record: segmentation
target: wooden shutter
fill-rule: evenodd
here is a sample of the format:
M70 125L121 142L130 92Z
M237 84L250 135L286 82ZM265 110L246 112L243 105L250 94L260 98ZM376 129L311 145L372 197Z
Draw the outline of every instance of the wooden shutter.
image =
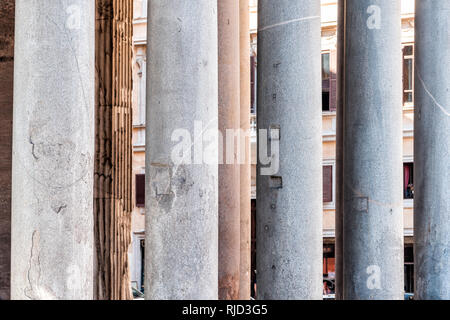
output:
M137 175L136 176L135 192L136 196L136 207L141 207L139 208L145 207L145 174L139 174Z
M330 101L329 100L330 111L336 111L337 99L337 53L336 49L332 49L330 53L330 93L329 97Z
M331 166L323 166L323 202L332 202L333 200L333 167Z
M413 85L413 59L414 49L412 45L407 45L403 47L403 104L412 102L411 95L412 95L414 86Z
M251 108L254 112L256 109L256 56L252 55L250 59L250 63L251 85Z
M403 103L404 105L407 101L407 97L406 92L407 88L408 90L407 85L408 73L407 62L406 58L407 46L405 47L403 47L403 61L402 59L403 65L403 78L402 76L403 84Z

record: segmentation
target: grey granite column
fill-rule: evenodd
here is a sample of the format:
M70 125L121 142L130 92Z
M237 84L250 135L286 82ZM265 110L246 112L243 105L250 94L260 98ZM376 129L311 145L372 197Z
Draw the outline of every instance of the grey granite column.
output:
M258 102L259 156L257 176L257 299L322 299L322 209L322 174L321 75L320 71L321 37L320 0L259 0L258 50ZM268 154L264 155L265 140L268 141ZM272 154L270 166L264 158ZM268 134L263 134L262 129L268 130Z
M344 103L345 89L344 85L345 73L345 52L344 48L345 40L345 0L338 0L337 41L337 94L336 117L336 178L335 195L336 193L335 218L335 296L336 300L342 300L343 296L343 276L344 272L343 267L343 186L343 132Z
M403 208L402 185L402 107L401 34L400 1L360 0L347 0L345 6L345 76L343 147L344 152L343 165L344 202L343 221L343 249L344 299L403 299Z
M415 37L416 48L415 55L415 134L414 151L415 157L414 180L414 220L415 242L415 299L450 299L450 283L448 277L450 266L450 197L448 193L448 185L450 181L450 63L450 1L442 1L422 0L416 2Z
M146 299L218 299L218 149L218 60L217 1L204 0L191 1L167 0L149 2L148 21L147 95L146 168L146 228L145 283ZM203 140L204 148L200 148Z
M93 167L94 145L94 40L95 6L93 0L64 0L58 1L16 0L16 13L13 144L12 208L12 256L11 295L13 299L93 299Z

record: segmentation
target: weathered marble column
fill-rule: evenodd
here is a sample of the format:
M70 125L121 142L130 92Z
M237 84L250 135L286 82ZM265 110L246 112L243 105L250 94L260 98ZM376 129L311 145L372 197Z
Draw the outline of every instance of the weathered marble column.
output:
M11 236L11 183L12 129L13 107L13 86L14 64L14 0L3 0L0 5L0 107L0 300L6 300L10 298L10 276Z
M239 300L249 300L251 293L251 198L251 165L250 140L248 136L245 141L245 163L241 164L240 171L240 259ZM251 101L250 86L250 57L249 0L239 0L240 12L240 92L240 125L243 132L250 132L250 107Z
M258 60L258 130L267 129L270 135L259 134L258 144L259 156L257 180L257 299L322 299L322 212L323 206L322 202L321 75L320 71L321 37L320 0L304 0L290 1L259 0ZM271 165L266 165L264 150L265 144L264 140L268 140ZM277 164L279 157L279 169Z
M422 0L416 2L415 37L416 50L415 55L415 140L414 145L415 163L414 176L415 180L414 207L415 255L415 299L450 299L450 283L448 277L450 266L450 197L447 192L450 179L450 64L450 1L442 1Z
M343 243L344 260L343 264L344 284L343 293L344 299L403 299L404 283L403 264L403 208L402 185L402 109L401 34L400 1L356 0L347 0L345 6L345 90L344 97L343 171L344 196L343 223L344 232Z
M219 299L235 300L239 298L240 254L240 170L238 148L235 140L234 149L232 141L236 132L240 127L240 37L239 30L240 18L239 1L233 0L218 0L218 30L219 48L218 52L219 74L219 129L223 136L223 163L219 165Z
M16 0L16 18L13 139L12 224L12 257L11 294L13 299L93 299L93 173L94 143L94 102L95 6L92 0L64 0L58 1Z
M148 20L147 97L146 166L146 224L145 289L146 299L218 299L218 154L217 150L218 100L217 1L191 1L167 0L166 1L149 1ZM203 130L194 130L195 124L202 126ZM201 137L201 133L209 130L210 134ZM204 150L197 151L203 140ZM198 135L193 136L193 131L199 131Z

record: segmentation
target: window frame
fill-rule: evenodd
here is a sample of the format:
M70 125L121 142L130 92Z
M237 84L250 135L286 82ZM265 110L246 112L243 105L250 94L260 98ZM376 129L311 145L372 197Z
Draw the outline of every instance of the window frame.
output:
M323 160L322 165L322 171L324 166L331 166L332 168L332 200L331 202L327 202L323 201L323 209L326 210L331 210L335 209L335 205L336 201L335 202L336 196L336 160L334 159L330 159L326 160ZM322 190L323 188L323 180L322 182Z
M145 173L136 173L135 176L135 193L134 197L135 205L136 208L145 208ZM142 203L138 203L138 176L143 177L144 179L144 191L143 189L144 195L144 202Z
M414 104L414 99L415 77L415 46L413 42L408 42L410 43L403 43L402 46L402 104L403 108L407 109L409 108L413 108ZM405 90L404 81L405 81L404 76L404 72L405 60L409 58L412 62L411 64L412 68L411 73L412 71L411 83L412 81L412 89L410 90ZM407 46L412 46L412 55L404 55L404 51ZM404 96L405 98L405 93L411 93L412 95L412 101L410 102L405 101Z
M403 195L402 197L403 201L403 207L406 208L414 208L414 199L405 199ZM402 167L402 171L403 169L405 164L409 163L413 163L413 167L414 165L414 160L413 156L406 156L403 158ZM404 177L402 172L402 181L404 181ZM402 191L403 189L403 183L405 182L402 182Z
M331 110L331 105L330 101L331 95L331 82L332 78L331 67L331 58L332 58L331 54L331 50L328 49L326 50L321 51L321 94L322 100L320 101L323 101L323 93L326 92L328 93L328 110L324 110L323 107L323 102L321 107L322 113L331 113L336 111ZM329 66L329 75L328 79L323 79L322 75L323 71L323 56L326 54L330 55L329 56L328 60ZM325 80L328 81L328 89L324 91L324 85L323 85Z

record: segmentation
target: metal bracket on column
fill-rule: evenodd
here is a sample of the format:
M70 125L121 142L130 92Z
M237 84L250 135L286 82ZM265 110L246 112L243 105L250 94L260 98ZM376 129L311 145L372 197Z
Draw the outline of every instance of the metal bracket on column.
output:
M352 200L352 210L356 212L363 212L368 213L369 209L369 198L367 197L353 197Z
M278 176L271 176L269 180L269 187L272 189L281 189L283 187L282 182L282 177Z
M269 140L274 141L279 141L281 137L280 132L280 125L270 125L269 134Z

